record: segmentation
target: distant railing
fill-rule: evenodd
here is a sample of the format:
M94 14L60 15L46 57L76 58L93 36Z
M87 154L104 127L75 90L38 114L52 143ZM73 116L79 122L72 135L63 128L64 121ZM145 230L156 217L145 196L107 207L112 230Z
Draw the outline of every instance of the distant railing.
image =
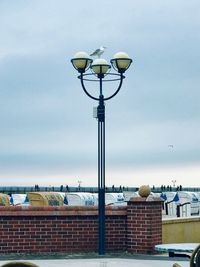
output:
M96 187L90 187L76 186L78 187L70 186L66 185L65 187L64 185L58 186L42 186L36 185L34 186L0 186L0 193L12 194L15 193L22 193L39 191L41 192L46 191L46 192L50 191L63 192L79 192L77 191L84 192L89 192L94 193L98 192L98 188ZM178 188L167 186L165 189L165 191L163 187L153 187L152 186L151 191L155 193L161 193L164 191L166 192L169 191L173 192L182 191L200 192L200 187L184 187ZM121 192L125 191L134 192L138 191L138 187L117 186L112 185L114 186L108 187L106 187L106 192Z
M4 193L8 194L19 193L35 192L47 192L51 191L60 192L84 192L97 193L98 191L98 187L87 187L79 186L75 187L71 186L62 186L62 185L58 187L59 186L41 186L35 185L37 186L29 186L31 187L25 186L6 186L0 187L0 193ZM138 190L138 188L136 187L123 187L121 186L117 187L114 186L110 187L106 187L106 192L117 192L129 191L134 192Z

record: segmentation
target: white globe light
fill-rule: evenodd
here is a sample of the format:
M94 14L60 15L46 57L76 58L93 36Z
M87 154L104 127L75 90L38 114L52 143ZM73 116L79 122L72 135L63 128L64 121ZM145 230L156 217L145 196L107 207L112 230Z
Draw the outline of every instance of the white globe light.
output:
M101 58L97 58L99 59L95 59L92 64L91 67L93 71L97 74L105 74L110 68L110 66L106 60Z
M73 64L76 69L86 69L89 65L91 62L89 55L85 52L81 51L82 52L77 52L74 56L72 60Z
M112 57L115 58L130 58L127 53L123 52L118 52Z
M81 52L77 52L74 56L74 58L89 58L89 56L86 52L80 51Z
M119 69L123 69L126 70L130 65L132 61L128 55L127 53L123 52L120 52L116 53L113 57L112 64L113 64L115 68Z

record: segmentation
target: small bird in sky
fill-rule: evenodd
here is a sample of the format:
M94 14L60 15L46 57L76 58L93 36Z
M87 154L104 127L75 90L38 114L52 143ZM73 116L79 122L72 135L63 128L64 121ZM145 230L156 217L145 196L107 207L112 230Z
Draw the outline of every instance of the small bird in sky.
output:
M101 47L97 49L91 54L89 55L92 56L97 56L99 59L104 52L106 48L105 46L101 46Z
M167 146L173 148L175 146L171 145L169 145Z

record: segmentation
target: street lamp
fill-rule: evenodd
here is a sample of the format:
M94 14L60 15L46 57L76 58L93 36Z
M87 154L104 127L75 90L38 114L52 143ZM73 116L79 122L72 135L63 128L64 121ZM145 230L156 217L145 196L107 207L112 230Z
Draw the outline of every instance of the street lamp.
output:
M80 192L81 186L82 181L78 180L78 188Z
M176 180L174 178L171 182L173 183L173 187L175 187L176 183Z
M98 251L100 255L105 254L105 108L104 101L110 100L112 98L118 93L122 85L123 79L125 78L124 74L131 64L132 60L127 54L123 52L119 52L114 55L113 59L110 60L111 65L104 58L98 58L93 61L86 52L77 52L71 62L74 67L79 73L78 79L80 79L82 87L84 91L88 96L94 100L98 101L98 104L96 117L98 121L98 201L99 233L98 231L99 241ZM111 82L113 81L119 81L117 88L110 96L104 98L103 89L103 82ZM87 90L85 85L85 81L91 81L99 83L99 88L98 97L94 96ZM110 72L112 66L115 71L114 73Z

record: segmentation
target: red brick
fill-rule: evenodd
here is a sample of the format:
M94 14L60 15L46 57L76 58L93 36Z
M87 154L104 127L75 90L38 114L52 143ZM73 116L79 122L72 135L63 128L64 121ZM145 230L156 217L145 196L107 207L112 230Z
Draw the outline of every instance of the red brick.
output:
M30 252L34 253L41 252L66 252L70 253L77 252L86 252L97 251L98 243L98 226L97 207L29 207L25 209L18 207L0 208L1 215L0 234L2 241L0 242L6 245L0 247L0 253L13 253L17 252L24 253ZM162 239L161 216L158 203L146 203L143 199L142 202L138 200L127 207L106 207L106 247L107 251L118 251L145 252L144 249L149 252L152 248L155 241L159 242ZM152 216L156 218L153 223ZM142 243L144 248L142 251Z

